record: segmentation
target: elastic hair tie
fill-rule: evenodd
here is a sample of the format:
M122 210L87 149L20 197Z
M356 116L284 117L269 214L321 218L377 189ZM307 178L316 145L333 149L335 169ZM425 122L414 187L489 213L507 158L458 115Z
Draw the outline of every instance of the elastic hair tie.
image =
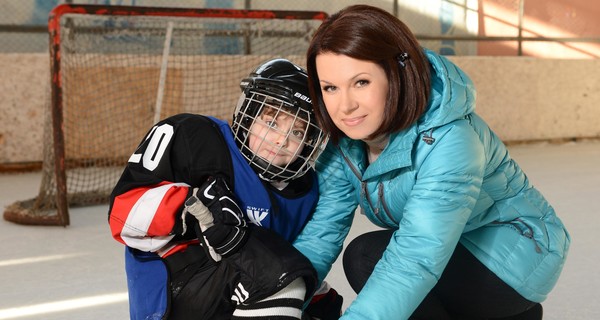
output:
M409 57L407 53L405 52L403 53L402 53L397 56L396 55L396 59L402 68L406 67L405 61L409 59Z

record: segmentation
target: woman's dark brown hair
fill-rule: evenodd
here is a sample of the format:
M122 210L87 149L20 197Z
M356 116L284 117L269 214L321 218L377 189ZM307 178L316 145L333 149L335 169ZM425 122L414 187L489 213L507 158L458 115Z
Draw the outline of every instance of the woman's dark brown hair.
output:
M390 84L385 106L383 123L369 138L400 131L409 127L419 118L426 109L430 93L430 66L423 50L410 29L402 22L387 11L367 5L354 5L346 8L332 15L319 27L311 41L307 54L307 70L309 78L309 88L317 119L323 130L330 135L332 142L337 143L344 134L335 125L326 110L321 91L316 65L316 56L322 53L331 53L343 55L356 59L374 62L383 68ZM400 61L403 54L407 54L406 60Z

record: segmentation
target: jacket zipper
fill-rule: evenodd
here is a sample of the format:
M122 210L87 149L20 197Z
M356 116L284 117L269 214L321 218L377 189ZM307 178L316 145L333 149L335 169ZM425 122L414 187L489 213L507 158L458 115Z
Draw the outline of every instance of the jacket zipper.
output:
M384 194L384 188L383 183L379 183L378 186L378 194L379 200L383 209L387 216L391 221L397 225L399 224L398 221L395 220L389 210L387 205L385 201Z
M378 221L382 224L391 227L388 223L385 222L379 214L378 208L373 206L369 195L367 189L367 183L362 180L362 175L354 165L349 160L338 146L337 148L341 155L344 160L347 164L351 170L359 180L361 184L361 198L366 199L369 206L373 212ZM381 188L381 192L383 191Z
M389 227L396 227L395 225L391 225L385 221L382 217L380 213L379 206L374 206L368 193L367 187L367 183L361 180L361 197L364 197L369 205L375 216L379 221L380 223ZM382 202L383 196L383 187L380 182L378 185L378 204L383 203L384 211L388 217L394 222L396 221L392 218L387 209L383 201Z
M542 251L540 247L534 237L534 235L533 228L526 223L520 218L517 218L512 221L517 221L518 223L510 221L508 222L504 222L496 221L492 222L493 224L502 225L508 225L513 227L521 235L527 238L532 240L535 246L535 251L538 253L542 253ZM523 230L522 226L521 225L525 227L526 230Z

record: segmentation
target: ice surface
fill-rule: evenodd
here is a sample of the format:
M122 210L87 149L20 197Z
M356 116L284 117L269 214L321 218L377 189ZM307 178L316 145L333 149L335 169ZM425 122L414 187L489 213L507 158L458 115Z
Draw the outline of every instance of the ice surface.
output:
M126 283L123 265L123 247L111 238L107 222L107 205L70 209L71 223L70 227L50 227L22 226L0 220L0 318L61 320L68 319L128 319L128 307L126 297ZM597 267L600 256L600 158L600 142L589 141L563 144L535 144L511 146L510 152L527 174L530 180L547 197L569 229L573 240L567 262L557 286L544 303L544 319L553 320L600 319L599 301L595 293L600 286L600 274ZM39 187L40 177L38 173L0 175L0 207L4 207L17 200L22 200L36 196ZM343 306L347 307L355 295L345 280L341 264L337 261L327 279L346 298ZM376 229L363 217L358 214L348 240L361 233Z

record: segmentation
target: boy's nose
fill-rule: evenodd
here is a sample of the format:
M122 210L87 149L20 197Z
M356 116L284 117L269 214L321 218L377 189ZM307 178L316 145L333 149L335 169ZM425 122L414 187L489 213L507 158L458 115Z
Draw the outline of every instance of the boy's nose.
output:
M277 137L276 144L282 147L286 147L288 143L288 134L283 132L277 132Z

